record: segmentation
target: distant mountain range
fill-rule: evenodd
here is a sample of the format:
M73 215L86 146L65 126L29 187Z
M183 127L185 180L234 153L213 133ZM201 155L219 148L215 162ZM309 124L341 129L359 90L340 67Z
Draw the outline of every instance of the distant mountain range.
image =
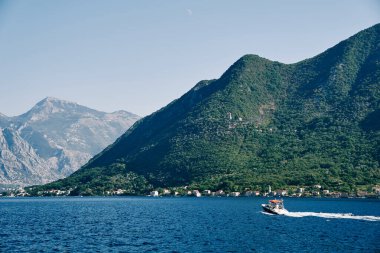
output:
M86 163L92 156L98 153L122 134L140 117L125 111L119 111L112 113L101 112L70 102L48 97L38 103L30 110L24 114L14 117L10 117L0 114L0 185L26 185L47 183L60 178L66 177Z
M246 55L233 64L219 79L199 82L194 88L162 109L139 121L114 143L93 158L84 166L68 178L32 189L36 191L55 189L73 189L72 194L100 195L109 190L121 188L128 194L144 193L153 187L167 187L188 186L199 189L241 191L245 189L260 190L270 185L276 189L320 185L324 189L337 190L348 192L360 189L367 190L380 182L380 25L378 24L355 35L315 57L293 64L284 64L268 60L255 55Z

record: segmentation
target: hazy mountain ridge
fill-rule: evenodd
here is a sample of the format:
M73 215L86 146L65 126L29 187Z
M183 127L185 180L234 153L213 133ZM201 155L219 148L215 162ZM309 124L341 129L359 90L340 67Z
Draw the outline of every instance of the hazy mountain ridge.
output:
M48 97L38 103L29 111L19 116L13 117L0 116L0 125L7 134L14 136L10 139L13 145L5 145L1 148L1 152L8 155L0 159L1 168L0 173L0 184L16 184L25 185L45 183L67 176L84 164L95 154L99 152L127 130L140 117L125 111L119 111L111 113L105 113L82 106L75 103ZM7 141L3 133L3 144Z
M113 144L92 159L81 169L68 178L45 186L42 188L77 187L77 193L83 192L96 194L109 188L113 184L102 184L101 176L106 183L111 178L131 172L143 177L155 187L162 186L197 185L201 188L239 190L246 188L257 189L266 185L279 187L320 184L331 189L348 191L380 183L380 135L379 131L380 91L380 25L376 25L353 36L315 57L293 64L284 64L268 60L255 55L246 55L233 64L219 79L201 82L188 92L162 109L139 121Z

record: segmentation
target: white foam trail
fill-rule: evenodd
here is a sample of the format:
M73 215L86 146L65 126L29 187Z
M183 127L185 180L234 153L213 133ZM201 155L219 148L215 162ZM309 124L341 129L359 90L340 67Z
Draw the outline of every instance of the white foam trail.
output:
M327 213L309 212L288 212L283 214L286 216L291 217L305 217L309 216L325 218L332 219L353 219L357 220L374 221L380 221L380 217L378 216L364 216L354 215L351 213Z

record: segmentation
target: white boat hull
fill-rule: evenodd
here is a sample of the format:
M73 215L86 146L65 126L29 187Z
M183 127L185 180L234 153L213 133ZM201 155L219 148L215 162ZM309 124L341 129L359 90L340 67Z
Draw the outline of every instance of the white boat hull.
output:
M277 208L272 208L268 205L266 204L262 204L262 206L265 212L272 213L270 214L283 215L288 213L288 211L286 209L282 208L283 209Z

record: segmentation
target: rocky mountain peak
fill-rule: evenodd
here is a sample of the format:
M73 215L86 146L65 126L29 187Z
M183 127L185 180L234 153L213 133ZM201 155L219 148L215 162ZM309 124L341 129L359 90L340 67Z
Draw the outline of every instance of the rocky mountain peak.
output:
M27 119L32 121L36 121L46 119L52 114L63 113L73 113L77 111L90 110L90 109L83 106L81 106L76 103L58 99L56 98L50 97L46 97L46 98L37 103L33 108L26 113L20 116L22 118Z
M19 116L9 118L0 116L0 128L1 132L0 141L1 146L0 153L4 156L0 157L0 184L14 184L23 185L43 183L69 175L83 165L94 155L99 152L121 135L140 117L125 111L119 111L112 113L100 112L75 103L51 97L47 97L39 102L27 112ZM28 179L27 173L35 175Z

